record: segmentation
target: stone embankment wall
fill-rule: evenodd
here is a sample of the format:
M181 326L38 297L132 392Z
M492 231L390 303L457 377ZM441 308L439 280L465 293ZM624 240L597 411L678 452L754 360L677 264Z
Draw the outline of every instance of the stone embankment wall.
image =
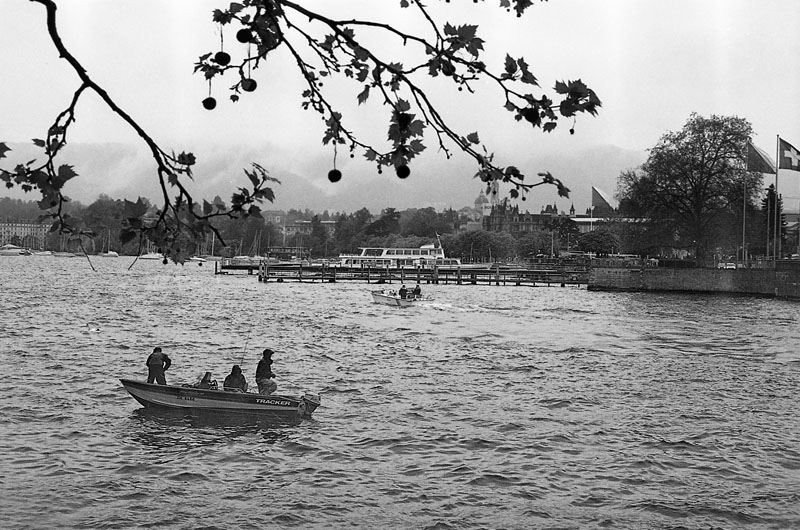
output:
M731 269L683 268L638 267L628 264L621 266L591 266L588 284L588 290L613 291L671 291L705 293L747 294L800 300L800 262L779 262L774 269Z

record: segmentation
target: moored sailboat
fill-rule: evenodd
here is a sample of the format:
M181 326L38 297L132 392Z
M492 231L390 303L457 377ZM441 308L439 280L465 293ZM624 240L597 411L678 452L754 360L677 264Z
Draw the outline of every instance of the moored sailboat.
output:
M105 241L104 248L107 250L97 255L100 257L119 257L119 254L115 251L110 250L110 242L111 236L109 228Z

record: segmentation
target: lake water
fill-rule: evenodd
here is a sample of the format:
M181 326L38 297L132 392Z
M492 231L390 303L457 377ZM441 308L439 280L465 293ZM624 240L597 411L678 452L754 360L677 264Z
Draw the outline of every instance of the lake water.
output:
M95 272L83 258L0 257L0 348L6 391L0 403L0 527L19 529L60 528L288 529L375 528L398 529L800 529L800 303L745 297L593 292L575 287L426 286L423 291L436 301L404 310L373 304L367 284L344 282L333 284L259 283L254 275L213 275L213 264L177 266L141 261L128 270L132 258L94 259ZM272 347L280 393L320 392L323 402L312 418L291 425L146 412L120 385L119 377L146 377L145 358L157 344L173 358L167 382L192 382L207 369L219 381L238 363L252 386L260 350Z

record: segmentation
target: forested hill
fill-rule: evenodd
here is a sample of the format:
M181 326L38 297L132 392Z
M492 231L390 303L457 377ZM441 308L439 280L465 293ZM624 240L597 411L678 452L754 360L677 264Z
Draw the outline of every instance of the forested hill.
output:
M0 221L13 220L34 220L39 218L44 212L38 206L37 202L33 200L24 200L5 197L0 197Z

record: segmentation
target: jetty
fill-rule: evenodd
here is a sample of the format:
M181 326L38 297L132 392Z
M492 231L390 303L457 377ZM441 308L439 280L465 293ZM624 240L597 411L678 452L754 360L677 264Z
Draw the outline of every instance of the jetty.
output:
M353 281L377 284L410 284L501 285L524 286L547 285L584 285L588 283L589 269L586 263L576 263L571 260L553 260L549 263L533 263L525 267L500 264L488 265L467 265L432 267L394 267L344 266L338 263L276 263L265 260L258 262L246 262L224 259L215 264L215 274L242 274L257 275L259 282L328 282Z

